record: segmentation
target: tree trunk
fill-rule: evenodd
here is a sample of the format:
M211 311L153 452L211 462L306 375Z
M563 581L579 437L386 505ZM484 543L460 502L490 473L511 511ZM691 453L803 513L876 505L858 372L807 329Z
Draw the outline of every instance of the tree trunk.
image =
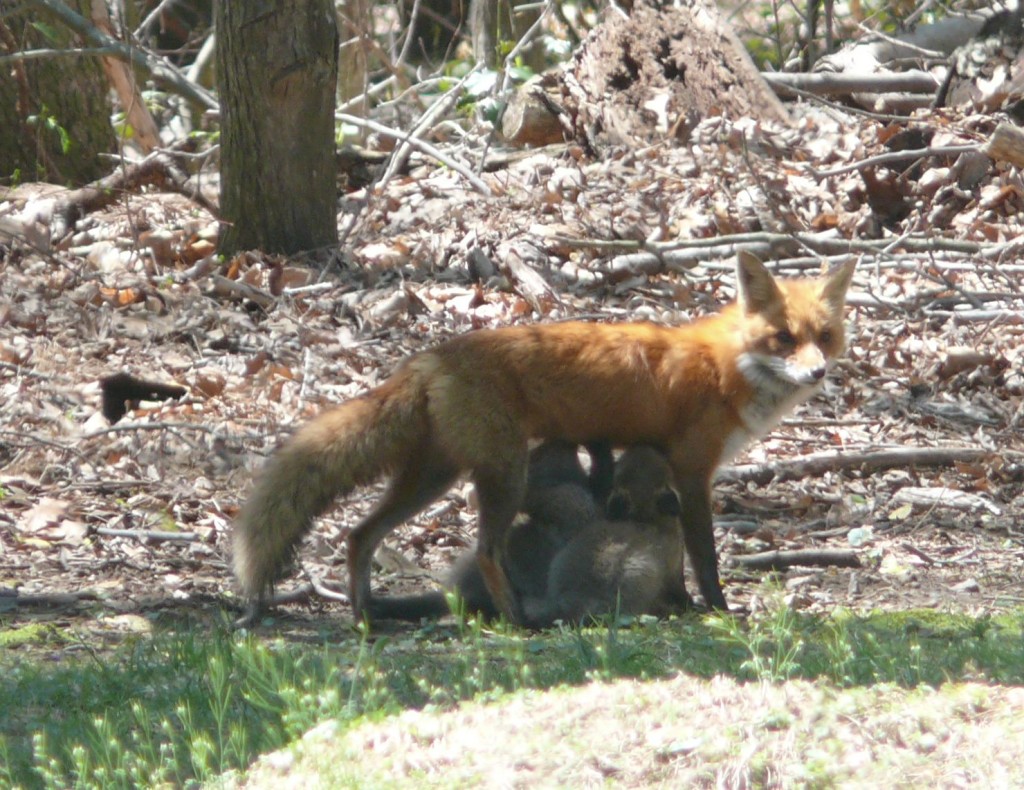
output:
M221 212L225 225L219 248L226 254L253 248L289 254L338 244L334 166L334 115L338 62L338 36L332 0L291 0L268 4L259 0L221 0L216 4L217 66L221 105Z
M116 148L107 96L109 87L97 58L78 56L62 56L53 58L5 63L0 71L0 171L0 178L21 181L47 181L68 185L78 185L98 179L109 171L111 164L100 159L99 154L115 152ZM81 42L54 18L39 19L39 10L8 10L6 4L0 3L0 56L24 50L81 46ZM89 0L66 3L89 17ZM55 36L57 41L48 38L34 25L43 23L47 32Z
M511 49L540 16L539 7L533 7L517 12L511 0L470 0L469 26L471 34L474 59L490 68L499 68L504 62L503 50ZM543 67L543 48L533 44L522 53L523 60L538 73Z

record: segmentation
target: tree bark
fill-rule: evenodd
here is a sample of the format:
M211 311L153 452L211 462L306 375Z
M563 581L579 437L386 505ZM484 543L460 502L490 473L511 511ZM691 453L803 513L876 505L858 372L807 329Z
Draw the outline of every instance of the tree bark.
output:
M338 35L332 0L292 0L269 4L255 0L219 0L214 11L218 38L217 67L221 104L221 212L225 225L219 246L223 254L254 248L289 254L338 244L334 165L334 116L338 61Z
M41 60L17 61L4 65L0 79L0 159L0 178L18 181L47 181L68 185L77 185L97 179L109 171L109 163L101 159L99 155L116 151L114 134L109 121L110 107L107 97L108 85L97 58L64 56ZM0 0L0 44L0 56L25 50L81 46L80 42L61 24L62 20L38 8L10 9ZM78 0L68 4L88 15L90 0ZM56 42L48 38L33 23L41 23L57 38Z
M510 49L540 16L540 8L531 6L518 12L511 0L469 0L469 25L474 59L490 68L499 68L504 61L503 46L508 45ZM543 67L543 47L530 45L523 54L523 60L538 73Z
M789 113L761 77L732 28L710 0L688 0L684 3L657 8L636 3L627 19L610 10L575 53L562 76L562 107L583 149L595 154L611 146L641 146L669 137L685 142L694 124L711 114L788 124Z

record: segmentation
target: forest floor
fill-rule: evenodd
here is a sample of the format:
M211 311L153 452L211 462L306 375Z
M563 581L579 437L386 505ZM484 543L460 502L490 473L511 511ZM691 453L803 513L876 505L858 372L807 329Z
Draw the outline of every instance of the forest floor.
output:
M160 620L218 624L238 605L229 564L231 524L255 471L286 435L311 415L377 385L408 355L470 329L566 319L684 321L713 310L733 297L732 261L738 246L750 246L783 276L817 273L825 259L860 258L849 301L848 349L817 396L723 471L715 487L716 531L727 598L739 612L758 608L766 574L743 569L737 558L773 549L838 548L855 552L860 567L796 567L774 575L798 611L934 609L981 614L1017 608L1024 602L1024 343L1023 184L1017 170L976 153L928 156L895 168L851 166L890 150L897 134L934 146L983 144L997 119L949 109L899 124L801 104L790 126L711 117L695 127L689 140L618 149L595 161L572 146L555 146L487 164L483 137L468 136L444 148L453 157L476 162L492 194L484 195L453 170L416 158L377 195L355 190L342 200L343 251L318 267L252 252L220 265L205 257L217 228L214 217L182 196L147 190L83 218L68 239L0 240L0 615L7 626L42 621L75 628L94 645L114 644ZM472 542L475 522L465 483L385 541L374 583L381 590L426 590ZM280 592L298 588L294 603L279 608L273 628L289 633L322 631L351 621L346 606L313 594L304 579L345 589L344 535L374 501L376 490L364 490L323 516L301 552L302 571L281 582ZM103 415L101 379L120 372L188 388L182 399L144 403L113 424ZM0 198L0 215L16 216L41 199L42 189L25 185Z
M461 332L480 327L568 319L685 321L732 298L731 259L738 241L768 250L761 194L771 187L770 210L814 240L863 242L849 306L848 348L820 394L723 472L715 489L719 545L730 602L747 609L762 574L741 570L731 559L767 549L853 548L862 567L791 570L783 578L800 608L951 607L978 612L1021 604L1024 381L1022 265L1017 264L1024 193L1017 171L992 164L970 191L957 186L954 161L925 159L910 186L909 216L887 228L879 222L858 170L818 182L808 171L848 163L879 152L879 123L842 124L825 111L807 109L794 129L773 130L712 119L698 128L691 146L655 145L596 162L545 149L485 177L500 195L485 197L472 191L450 170L425 166L389 183L386 193L363 207L341 257L321 271L255 253L237 257L218 275L181 262L214 226L212 218L177 195L137 194L84 220L71 244L44 254L7 242L0 283L0 450L3 456L0 603L10 616L44 609L57 618L91 617L96 610L138 614L162 609L217 610L234 601L227 561L230 525L255 470L287 433L317 411L374 387L407 355ZM466 509L466 484L386 541L378 583L386 588L424 588L472 541L475 515ZM343 590L345 533L374 499L364 490L324 517L301 555L306 572ZM102 414L100 379L120 371L189 388L183 399L147 403L112 426ZM699 245L700 260L673 263L668 254L607 253L608 240L648 239L659 234ZM950 143L973 139L983 119L933 117L914 123ZM776 268L783 276L817 270L821 261L805 250L782 244ZM288 610L301 619L344 607L313 597ZM160 257L139 241L140 230L168 235L172 255ZM910 448L945 448L940 455L907 461Z

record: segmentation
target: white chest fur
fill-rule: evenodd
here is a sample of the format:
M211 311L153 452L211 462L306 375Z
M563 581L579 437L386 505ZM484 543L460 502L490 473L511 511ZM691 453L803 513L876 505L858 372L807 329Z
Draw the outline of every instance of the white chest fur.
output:
M791 370L785 360L751 353L741 355L738 361L739 370L751 388L751 397L740 411L741 424L726 438L721 464L728 462L750 442L762 437L778 424L782 418L800 403L812 396L818 388L821 380L812 380Z

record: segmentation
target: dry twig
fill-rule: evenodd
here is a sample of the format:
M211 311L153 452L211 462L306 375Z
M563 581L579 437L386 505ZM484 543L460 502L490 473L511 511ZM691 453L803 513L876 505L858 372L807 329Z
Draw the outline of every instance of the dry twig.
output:
M98 527L92 530L95 534L105 537L120 537L131 538L144 541L169 541L192 542L198 541L200 537L196 533L138 529L127 529Z
M452 169L464 177L477 191L486 196L491 196L495 193L490 187L472 172L468 167L446 155L436 147L405 132L398 131L374 121L342 113L335 113L336 120L367 128L397 140L406 142L410 146Z
M763 486L769 482L821 476L827 472L855 470L870 472L897 467L949 465L958 462L970 463L997 455L1019 455L1015 453L1000 453L975 447L894 447L867 451L851 451L841 450L816 453L766 464L744 464L725 467L718 474L718 480L733 482L754 482Z
M747 569L756 570L784 570L794 566L815 567L861 567L861 563L855 551L840 549L808 549L804 550L779 550L747 555L730 556L731 563Z

